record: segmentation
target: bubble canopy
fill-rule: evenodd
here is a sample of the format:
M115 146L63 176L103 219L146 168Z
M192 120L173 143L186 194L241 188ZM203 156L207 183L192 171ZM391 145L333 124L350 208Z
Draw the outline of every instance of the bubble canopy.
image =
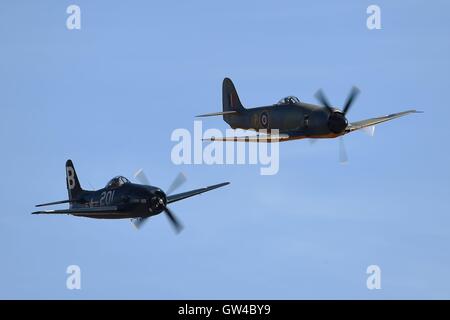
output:
M121 186L127 183L130 183L130 181L126 178L122 176L117 176L113 178L107 183L106 188L116 188Z
M280 105L291 104L295 104L300 103L300 101L297 97L293 96L289 96L285 97L280 100L279 100L277 104Z

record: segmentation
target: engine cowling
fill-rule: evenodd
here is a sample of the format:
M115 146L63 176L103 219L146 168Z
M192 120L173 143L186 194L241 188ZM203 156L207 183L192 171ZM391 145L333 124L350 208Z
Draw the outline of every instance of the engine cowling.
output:
M329 115L328 122L328 127L330 131L337 134L341 133L347 128L348 124L348 122L345 116L342 112L338 111L334 111Z
M167 199L165 194L161 191L156 191L151 194L148 201L149 205L149 210L153 213L159 213L163 211L167 204Z

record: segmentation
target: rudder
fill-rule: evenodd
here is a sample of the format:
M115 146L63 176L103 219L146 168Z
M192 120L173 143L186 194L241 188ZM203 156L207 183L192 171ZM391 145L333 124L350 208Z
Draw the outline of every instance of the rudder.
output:
M69 199L72 200L77 199L83 190L82 189L80 184L73 164L71 160L70 159L66 161L66 181Z
M229 111L235 111L240 112L244 110L246 110L245 109L240 101L238 94L233 83L230 78L225 78L223 81L223 87L222 91L223 95L223 110L224 112Z

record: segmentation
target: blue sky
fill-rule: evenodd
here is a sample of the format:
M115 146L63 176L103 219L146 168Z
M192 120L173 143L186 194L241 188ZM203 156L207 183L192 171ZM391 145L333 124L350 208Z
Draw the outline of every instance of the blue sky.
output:
M0 200L2 207L0 218L0 298L75 299L111 298L138 299L305 299L450 298L450 236L448 122L450 118L448 90L450 83L449 3L445 1L339 1L257 1L167 1L160 3L141 1L114 4L109 1L1 1L0 6L0 150ZM245 107L270 104L287 95L297 95L302 101L313 102L316 90L322 87L333 104L342 105L352 84L363 91L348 115L351 121L416 108L426 112L379 125L373 138L358 131L345 137L349 163L343 166L338 163L338 140L320 141L312 146L305 140L281 144L280 172L273 176L260 176L258 166L175 165L170 161L171 133L176 128L193 128L193 115L221 110L221 81L226 76L233 78ZM71 157L83 186L100 188L117 173L130 177L142 166L153 184L166 188L179 171L185 172L189 179L183 190L231 180L228 187L172 205L186 229L177 237L164 216L156 216L138 233L127 220L105 221L64 216L30 216L36 203L66 199L64 161ZM82 270L82 290L66 290L66 267L76 263ZM66 7L72 3L81 6L81 30L66 30ZM374 263L382 269L381 291L366 289L366 268ZM373 3L381 7L382 30L367 30L366 7ZM218 118L205 120L204 127L226 129L225 123Z

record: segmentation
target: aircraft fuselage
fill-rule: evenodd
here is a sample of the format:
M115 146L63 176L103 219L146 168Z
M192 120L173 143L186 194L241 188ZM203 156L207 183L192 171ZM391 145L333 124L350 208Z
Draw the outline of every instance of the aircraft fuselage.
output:
M114 188L104 188L94 191L83 190L78 199L80 201L71 204L70 209L105 207L117 206L119 210L114 212L94 214L90 213L85 215L82 213L77 213L72 215L94 218L113 219L144 217L156 215L162 212L167 202L166 195L160 188L130 183Z
M316 105L304 103L295 103L297 104L277 105L266 106L241 110L238 115L232 114L223 116L223 118L233 129L256 130L258 131L263 130L271 131L278 128L279 133L295 133L296 139L305 138L331 138L346 134L345 130L348 124L347 120L340 110L334 108L331 114L324 108Z

